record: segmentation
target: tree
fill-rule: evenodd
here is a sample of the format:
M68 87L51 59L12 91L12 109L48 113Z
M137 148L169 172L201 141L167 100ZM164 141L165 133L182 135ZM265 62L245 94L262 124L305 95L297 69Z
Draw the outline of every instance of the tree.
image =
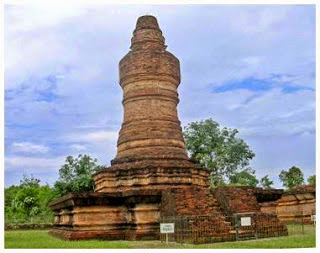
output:
M48 216L52 215L52 211L49 206L49 203L55 199L59 197L59 196L55 188L51 187L47 184L41 186L38 191L37 196L40 201L39 202L39 207L43 216Z
M31 173L31 176L29 177L25 174L24 173L22 181L21 179L20 182L20 187L40 187L40 179L35 178Z
M11 186L7 188L6 187L4 192L5 194L5 207L6 207L10 206L17 193L20 189L20 187L15 185L11 185Z
M238 132L238 129L220 128L218 123L209 118L204 121L189 123L184 129L184 136L186 144L186 147L192 159L194 159L202 165L211 171L210 180L212 185L220 185L233 174L248 166L250 161L255 155L246 143L241 139L236 136Z
M265 176L260 179L260 184L262 188L267 189L271 189L273 184L275 183L271 180L270 180L268 175Z
M20 185L16 186L10 186L9 188L5 188L5 217L6 223L19 223L34 222L36 217L37 223L48 222L46 223L52 222L53 218L53 214L48 205L56 196L53 188L48 185L40 185L40 179L35 178L34 176L28 177L27 175L23 175L23 179L20 181Z
M23 217L28 218L36 215L39 211L39 203L40 201L37 195L38 193L40 180L35 178L32 175L30 178L25 175L24 175L22 180L20 180L19 190L16 194L14 200L12 204L13 211L20 213L20 218Z
M256 177L255 175L255 171L249 168L245 169L240 172L237 172L230 176L230 185L238 185L255 187L258 185L259 181Z
M283 186L287 189L291 189L294 187L302 185L304 182L304 177L302 172L301 169L295 166L292 166L288 171L282 170L280 174L279 175L280 180L283 182Z
M307 179L308 183L312 185L316 185L316 175L312 175L314 176L311 176Z
M80 155L76 158L71 157L73 156L68 156L65 161L65 164L60 168L59 173L59 180L55 182L54 186L59 196L70 193L93 192L95 187L93 179L92 174L100 170L101 166L96 164L97 160L98 159L94 159L87 155Z

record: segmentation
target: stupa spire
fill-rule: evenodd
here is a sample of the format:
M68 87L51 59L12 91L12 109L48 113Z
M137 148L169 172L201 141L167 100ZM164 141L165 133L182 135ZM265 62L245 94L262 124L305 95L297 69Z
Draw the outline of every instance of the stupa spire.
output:
M117 158L118 162L123 158L143 159L150 158L167 158L188 159L186 151L180 123L177 112L178 96L177 88L180 82L180 69L179 60L172 54L165 50L164 38L155 17L147 15L141 17L137 20L136 27L133 33L131 51L121 60L119 65L120 79L120 84L123 90L123 97L124 117L122 127L119 133Z
M131 42L131 49L134 51L146 49L163 50L166 48L165 44L165 39L162 35L162 32L159 27L157 20L154 16L149 15L145 15L138 18Z

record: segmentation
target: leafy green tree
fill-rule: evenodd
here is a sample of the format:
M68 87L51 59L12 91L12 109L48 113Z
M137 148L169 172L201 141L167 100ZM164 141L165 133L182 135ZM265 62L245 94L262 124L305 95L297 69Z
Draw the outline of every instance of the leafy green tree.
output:
M11 204L15 197L17 193L20 189L20 187L15 185L11 185L11 186L7 188L6 187L4 192L5 194L5 207L7 207Z
M51 208L50 210L49 203L51 202L55 199L59 197L59 196L55 188L51 187L47 184L41 186L38 191L37 196L40 201L39 202L39 207L43 216L50 216L52 213Z
M27 217L29 216L33 216L37 214L39 210L39 199L37 195L37 190L38 188L30 186L26 186L28 187L22 187L18 193L17 194L15 199L16 203L21 209L22 210L17 210L23 212Z
M94 159L87 155L80 155L76 158L71 157L73 156L68 156L65 161L65 164L60 168L59 173L59 180L53 185L56 189L58 195L64 195L68 193L73 193L90 192L94 191L95 186L93 181L92 174L93 174L101 169L101 166L97 164L97 159Z
M312 175L314 176L311 176L307 179L308 183L308 184L315 185L316 185L316 175Z
M24 173L22 181L21 179L20 182L20 187L34 187L39 188L40 186L40 179L35 178L31 173L31 176L29 177L25 174Z
M229 181L230 181L230 185L238 185L255 187L258 185L259 181L256 177L255 175L255 171L249 168L248 168L238 172L237 172L230 176Z
M9 220L16 220L17 218L17 213L14 211L19 208L18 207L19 203L16 203L15 200L17 193L20 189L20 187L15 185L13 185L5 189L4 193L5 199L5 218L6 222Z
M265 176L260 179L260 184L262 188L267 189L271 189L273 184L275 183L271 180L270 180L268 175Z
M246 143L242 139L237 137L238 129L221 128L218 123L209 118L204 121L189 123L184 129L184 136L186 144L186 147L192 159L194 159L211 171L210 180L212 185L220 185L224 183L226 179L230 177L233 174L243 169L248 166L250 161L255 155Z
M53 214L49 207L48 208L48 203L53 200L56 196L54 189L47 185L40 185L40 180L36 178L32 174L30 178L27 175L23 175L23 179L20 181L20 185L16 186L10 186L9 188L5 188L5 220L7 224L14 223L27 223L31 222L42 223L47 223L52 222L53 218Z
M282 181L283 185L286 189L291 189L294 187L302 185L304 182L304 177L302 172L301 169L295 166L292 166L288 171L282 170L280 174L279 175L280 180Z

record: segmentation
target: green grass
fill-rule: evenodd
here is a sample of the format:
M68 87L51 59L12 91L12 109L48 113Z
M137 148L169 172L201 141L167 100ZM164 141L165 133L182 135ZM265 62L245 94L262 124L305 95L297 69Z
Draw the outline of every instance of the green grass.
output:
M5 231L5 248L223 248L227 249L234 248L232 249L255 248L306 248L315 247L315 229L311 227L308 227L303 235L293 235L282 237L270 238L246 241L205 244L198 245L186 244L170 243L167 245L159 241L112 241L92 240L70 241L66 241L50 236L47 230L25 230Z
M69 241L62 240L49 235L48 230L14 230L10 231L5 231L5 248L133 248L127 241L113 241L91 240Z

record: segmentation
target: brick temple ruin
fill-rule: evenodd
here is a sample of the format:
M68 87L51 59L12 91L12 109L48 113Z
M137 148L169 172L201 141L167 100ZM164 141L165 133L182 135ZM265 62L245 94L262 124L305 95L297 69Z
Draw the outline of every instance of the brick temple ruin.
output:
M235 224L227 218L235 214L243 213L255 215L255 226L262 237L287 235L287 229L275 215L271 215L267 222L264 218L258 196L262 194L265 201L275 201L274 196L281 194L276 190L266 191L243 187L237 187L209 189L208 184L209 171L188 158L176 107L179 101L177 89L181 81L179 60L172 54L166 50L165 40L155 17L147 15L139 18L131 40L131 50L119 63L120 84L123 91L123 100L124 116L117 144L117 155L111 162L111 166L103 169L93 176L96 188L94 193L68 194L51 203L50 206L55 214L54 228L49 232L53 235L67 239L82 239L95 238L123 240L137 240L160 239L159 223L164 220L180 218L188 218L191 225L191 220L200 216L210 218L194 222L191 228L191 235L199 232L200 227L206 227L202 234L206 238L216 238L220 241L235 240Z
M292 222L303 223L313 223L312 216L316 214L316 190L314 185L303 185L294 188L288 191L278 192L282 194L277 194L273 196L273 199L270 198L265 200L261 199L259 204L262 212L267 213L272 213L276 215L282 221L288 223Z

